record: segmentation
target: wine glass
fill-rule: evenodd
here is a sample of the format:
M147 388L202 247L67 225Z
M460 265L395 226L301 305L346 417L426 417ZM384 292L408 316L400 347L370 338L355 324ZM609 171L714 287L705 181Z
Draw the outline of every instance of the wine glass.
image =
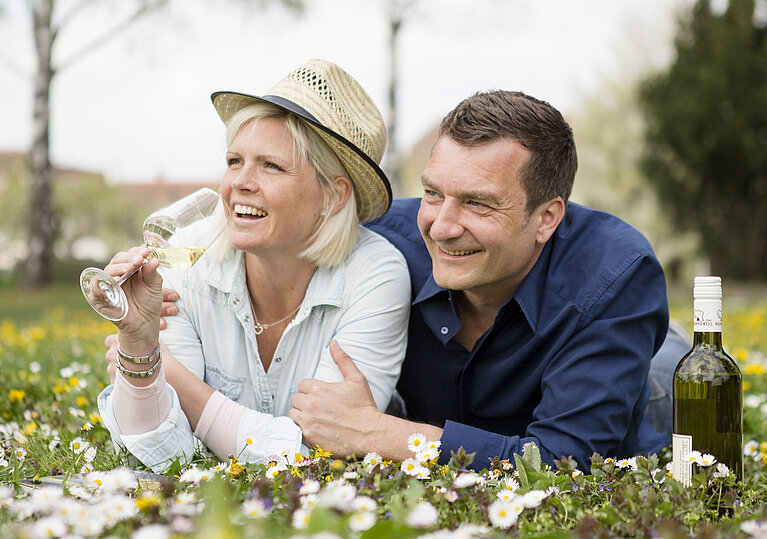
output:
M228 216L227 207L223 202L219 194L208 188L203 188L154 212L147 217L143 225L144 244L150 249L150 257L159 259L161 265L174 270L186 270L194 265L226 227ZM115 278L98 268L88 267L80 274L80 285L85 298L98 314L111 321L121 321L128 313L127 297L120 286L140 268L134 269L119 277Z

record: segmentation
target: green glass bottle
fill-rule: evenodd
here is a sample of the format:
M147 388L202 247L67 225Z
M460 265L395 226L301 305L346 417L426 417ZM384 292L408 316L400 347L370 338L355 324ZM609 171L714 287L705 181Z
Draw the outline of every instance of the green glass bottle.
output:
M721 278L715 275L694 278L694 336L692 349L680 361L674 373L673 385L673 477L689 487L694 464L685 457L692 451L713 455L717 461L725 464L738 478L742 480L742 425L743 403L742 377L737 364L722 348L722 293Z

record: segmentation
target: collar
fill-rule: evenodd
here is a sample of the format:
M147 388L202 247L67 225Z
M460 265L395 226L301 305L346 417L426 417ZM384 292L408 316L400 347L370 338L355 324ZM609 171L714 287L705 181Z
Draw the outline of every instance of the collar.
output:
M346 265L342 264L333 268L322 267L317 269L311 279L304 298L301 311L305 312L315 306L324 305L339 307L343 305L343 295L345 286L346 270ZM233 249L230 254L218 263L209 264L207 281L210 286L228 295L232 294L233 290L239 286L246 287L245 264L245 252Z
M544 247L536 263L516 291L504 304L499 310L500 315L504 313L510 308L510 304L514 303L518 305L528 324L533 331L537 329L539 315L541 310L541 301L544 296L544 292L553 242L556 238L552 238ZM411 304L415 305L423 303L439 295L447 293L451 299L455 291L441 287L435 281L432 273L421 288Z

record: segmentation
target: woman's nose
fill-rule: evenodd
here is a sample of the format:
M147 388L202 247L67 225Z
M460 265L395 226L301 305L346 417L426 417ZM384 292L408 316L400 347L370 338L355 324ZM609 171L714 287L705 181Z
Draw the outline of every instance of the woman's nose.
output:
M257 191L259 188L259 182L254 170L251 167L245 166L237 170L231 172L231 185L233 189L245 191Z

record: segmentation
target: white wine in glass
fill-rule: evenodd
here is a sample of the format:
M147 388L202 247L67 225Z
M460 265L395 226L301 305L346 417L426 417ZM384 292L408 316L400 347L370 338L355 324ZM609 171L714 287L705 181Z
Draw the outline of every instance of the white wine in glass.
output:
M150 257L157 258L162 266L175 270L186 270L192 267L212 244L226 227L228 219L228 211L219 194L209 188L203 188L149 215L143 225L144 244L150 249ZM89 267L82 271L80 278L81 289L89 304L103 317L112 321L122 320L128 313L127 299L120 285L137 272L137 268L119 277L115 278L98 268Z

